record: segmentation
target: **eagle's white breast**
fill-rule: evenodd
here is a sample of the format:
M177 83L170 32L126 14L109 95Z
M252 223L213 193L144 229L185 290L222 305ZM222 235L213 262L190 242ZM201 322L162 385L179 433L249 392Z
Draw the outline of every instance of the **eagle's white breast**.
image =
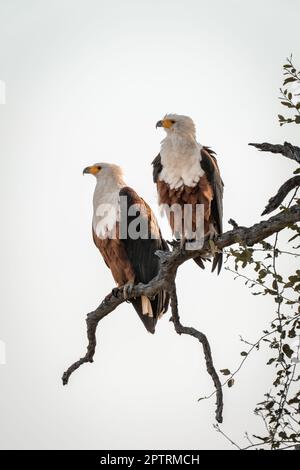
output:
M162 170L160 174L159 179L169 184L171 189L175 189L179 188L183 185L194 187L199 181L200 177L204 175L204 172L200 165L201 157L201 153L200 153L202 146L195 141L191 142L172 137L167 137L162 143L160 154L161 156Z
M111 180L109 185L102 182L102 184L97 183L94 194L93 201L93 208L94 208L92 225L94 231L99 238L108 238L113 236L113 232L115 229L116 222L119 221L120 215L120 198L119 194L120 190L124 185L111 185Z

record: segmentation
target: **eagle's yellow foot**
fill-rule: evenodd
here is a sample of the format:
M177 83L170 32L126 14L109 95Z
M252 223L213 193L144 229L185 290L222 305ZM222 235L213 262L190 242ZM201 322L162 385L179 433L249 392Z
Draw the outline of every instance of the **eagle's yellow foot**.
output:
M209 240L211 240L215 239L218 235L218 233L216 229L212 223L210 223L209 226L209 230L207 236L208 234Z
M128 282L123 287L123 295L125 300L127 300L130 296L131 298L132 291L134 287L134 283Z

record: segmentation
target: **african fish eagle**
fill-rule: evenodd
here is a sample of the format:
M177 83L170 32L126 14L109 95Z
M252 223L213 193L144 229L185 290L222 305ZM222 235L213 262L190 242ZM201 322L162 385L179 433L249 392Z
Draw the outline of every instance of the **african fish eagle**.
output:
M212 239L222 233L223 199L223 185L215 154L210 148L197 143L195 126L193 120L188 116L173 114L167 114L163 119L157 122L156 127L161 127L165 130L167 135L161 143L160 152L153 162L153 179L156 184L160 204L170 208L176 203L183 209L185 205L190 204L192 208L193 231L195 229L196 215L195 206L202 204L203 210L203 228L204 236ZM216 267L219 274L222 266L222 253L216 252L213 259L212 272ZM174 213L169 212L169 221L174 235L176 236L174 224ZM202 258L194 258L198 265L203 268ZM184 227L184 212L182 209L182 227ZM183 228L179 238L184 238L184 228Z
M168 251L168 245L162 237L157 221L150 207L134 190L127 186L124 180L122 169L117 165L106 163L98 163L84 169L83 174L93 174L96 178L96 185L93 198L93 212L92 231L94 243L99 250L105 262L110 269L113 277L118 287L123 289L124 297L127 298L131 292L133 286L137 283L147 283L157 275L159 270L159 258L154 254L158 250ZM169 295L162 290L155 297L150 299L144 296L130 300L146 328L149 332L154 333L157 320L168 309ZM141 226L146 227L146 233L142 233Z

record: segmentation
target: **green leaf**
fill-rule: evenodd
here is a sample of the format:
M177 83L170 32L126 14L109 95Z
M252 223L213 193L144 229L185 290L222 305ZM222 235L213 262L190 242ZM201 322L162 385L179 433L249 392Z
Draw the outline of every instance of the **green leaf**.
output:
M291 358L294 352L290 347L288 344L284 344L282 348L283 351L288 358Z
M255 435L253 435L253 437L262 441L267 442L268 442L270 438L268 437L262 437Z
M265 294L276 295L277 295L277 291L275 291L271 289L265 289Z
M233 378L229 380L227 384L230 389L234 384L234 379Z
M231 374L230 370L228 369L223 369L219 371L221 372L221 373L226 376Z
M299 275L292 275L288 277L289 281L293 284L294 284L300 281L300 279Z
M284 80L283 85L286 85L288 83L295 82L296 80L296 78L292 77L288 77L288 78Z
M268 272L266 269L261 269L259 272L259 279L263 279L267 276Z
M291 338L297 337L296 336L295 328L292 328L288 333L288 337Z
M293 106L291 103L283 101L281 101L281 105L282 103L285 107L286 106L290 108L294 108L294 104Z
M275 402L276 401L270 401L272 402L268 402L265 407L268 411L269 410L274 406Z
M284 354L282 353L280 353L278 357L277 362L280 363L284 361Z
M300 172L300 168L296 169L293 173L294 174L299 174Z
M296 404L300 403L300 401L296 396L294 397L288 401L289 406L290 405L292 404Z

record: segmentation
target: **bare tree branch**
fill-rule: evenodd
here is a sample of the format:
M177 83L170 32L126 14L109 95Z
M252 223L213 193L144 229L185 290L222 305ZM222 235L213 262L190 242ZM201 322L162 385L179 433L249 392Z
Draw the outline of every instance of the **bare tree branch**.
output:
M106 316L118 307L125 299L120 299L111 293L111 294L107 296L95 310L87 315L86 321L87 327L87 333L88 343L86 355L71 365L64 373L62 379L63 385L67 385L70 375L83 364L88 362L92 363L96 348L96 330L99 322Z
M299 163L300 163L300 148L296 146L294 146L287 142L283 142L285 143L282 145L278 144L262 143L261 144L255 143L249 143L250 146L253 146L260 150L265 152L269 152L283 155L284 156Z
M186 334L197 338L201 343L203 347L206 363L207 370L213 380L217 396L217 401L216 418L218 422L222 422L222 412L223 404L221 384L217 373L214 367L209 343L205 335L193 328L182 326L179 318L175 282L178 267L188 260L204 254L210 251L210 246L207 240L202 249L185 251L176 245L172 252L157 252L161 262L160 270L157 276L147 284L137 284L132 291L132 297L139 297L143 295L151 297L161 290L164 289L171 294L172 321L178 334ZM217 238L214 242L217 249L221 249L237 243L241 243L247 245L252 245L289 226L290 225L300 221L300 205L295 205L288 209L283 211L265 221L263 221L250 227L238 227L223 234ZM112 293L105 298L95 311L88 314L87 319L87 327L88 345L86 355L70 366L63 375L62 380L64 385L66 385L72 373L83 364L89 362L93 362L96 346L96 331L98 324L101 320L125 301L122 290L114 289Z
M178 309L178 303L175 282L171 292L171 304L172 316L171 320L173 321L176 332L180 335L182 334L186 334L197 338L202 345L203 348L207 371L211 377L213 381L216 391L216 395L217 399L216 404L216 421L221 424L223 420L222 416L223 408L223 397L222 386L220 380L216 371L214 367L213 362L210 346L206 336L202 333L192 327L186 327L181 324Z
M283 201L289 192L296 188L300 186L300 176L296 176L291 178L282 185L275 196L270 198L268 203L265 209L262 214L262 216L270 213L277 209Z
M237 222L233 219L232 218L228 220L228 224L229 224L234 228L238 228L238 226Z

